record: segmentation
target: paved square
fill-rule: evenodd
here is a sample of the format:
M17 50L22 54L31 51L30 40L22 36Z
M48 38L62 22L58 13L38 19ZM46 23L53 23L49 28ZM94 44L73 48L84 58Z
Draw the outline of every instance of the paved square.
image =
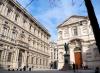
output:
M0 73L74 73L73 71L73 70L64 71L54 70L36 70L32 71L0 71ZM94 73L94 71L92 70L79 70L75 72L76 73Z

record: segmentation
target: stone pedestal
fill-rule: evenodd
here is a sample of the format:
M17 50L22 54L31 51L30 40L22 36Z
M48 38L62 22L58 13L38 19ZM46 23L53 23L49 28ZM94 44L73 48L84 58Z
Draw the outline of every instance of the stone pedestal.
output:
M64 65L62 69L61 70L61 71L65 71L70 69L69 60L69 55L68 54L64 54Z

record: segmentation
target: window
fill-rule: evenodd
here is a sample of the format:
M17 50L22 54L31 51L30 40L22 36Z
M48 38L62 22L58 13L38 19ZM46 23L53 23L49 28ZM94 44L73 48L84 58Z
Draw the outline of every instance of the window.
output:
M25 36L24 31L22 31L21 36L21 38L24 38Z
M78 35L77 28L75 25L73 28L73 34L74 36Z
M68 29L65 29L64 32L64 36L66 37L69 33Z
M62 31L59 31L58 35L59 33L59 39L62 39Z
M10 62L11 62L11 58L12 54L11 51L9 54L8 52L8 57L7 61Z
M2 33L3 37L6 36L7 37L8 36L10 27L8 26L8 22L6 22L3 24L3 28Z
M27 66L28 64L29 56L27 56L27 61L26 59Z
M40 60L40 66L41 64L41 58Z
M14 40L16 38L17 34L17 31L15 26L12 31L12 39Z
M17 21L19 16L17 12L15 15L15 21Z
M24 28L28 27L26 25L26 20L27 19L23 18L23 26L22 24L23 28Z
M7 14L7 16L10 16L11 11L12 11L10 7L8 7Z
M26 22L26 20L24 18L23 21L24 25Z
M34 35L36 31L36 30L34 27Z
M39 33L40 33L38 29L38 35L39 37Z
M34 57L32 57L31 60L31 64L35 63L32 61L34 61Z
M0 59L1 61L2 51L2 50L0 50Z
M33 25L29 24L30 25L29 30L31 30L32 26Z
M55 54L54 52L54 59L56 59Z
M81 21L80 20L79 25L83 25L83 22Z

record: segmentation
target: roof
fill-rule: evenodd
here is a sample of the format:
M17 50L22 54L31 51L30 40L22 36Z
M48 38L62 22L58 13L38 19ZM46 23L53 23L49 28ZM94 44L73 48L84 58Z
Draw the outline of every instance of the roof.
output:
M66 20L59 25L58 24L57 28L67 25L75 23L83 20L87 20L89 18L87 16L83 16L73 15L71 16ZM75 19L76 17L76 21L72 22L74 17ZM65 25L65 23L66 23L66 24Z
M47 29L38 21L29 13L26 9L15 0L8 0L10 1L19 9L21 10L23 14L24 14L30 19L37 24L38 28L39 27L50 36L51 36Z

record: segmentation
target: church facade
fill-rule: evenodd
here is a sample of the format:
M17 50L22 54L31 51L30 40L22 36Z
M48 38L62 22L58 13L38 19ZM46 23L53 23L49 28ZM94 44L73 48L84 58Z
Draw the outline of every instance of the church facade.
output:
M73 15L64 22L57 27L58 33L58 38L57 42L58 48L58 69L61 69L63 67L64 63L64 55L65 51L64 48L64 44L66 43L68 44L69 52L68 50L70 57L69 55L70 59L70 65L71 67L73 63L77 65L79 69L80 68L83 66L88 66L90 68L96 68L94 67L99 66L100 68L100 55L97 48L93 32L91 27L90 22L88 17L82 16Z
M14 69L23 68L25 65L27 68L36 69L48 69L49 67L49 56L50 58L49 51L49 41L50 35L47 29L40 24L40 22L39 22L27 12L27 10L20 5L16 0L0 0L0 68L9 69L7 68Z

